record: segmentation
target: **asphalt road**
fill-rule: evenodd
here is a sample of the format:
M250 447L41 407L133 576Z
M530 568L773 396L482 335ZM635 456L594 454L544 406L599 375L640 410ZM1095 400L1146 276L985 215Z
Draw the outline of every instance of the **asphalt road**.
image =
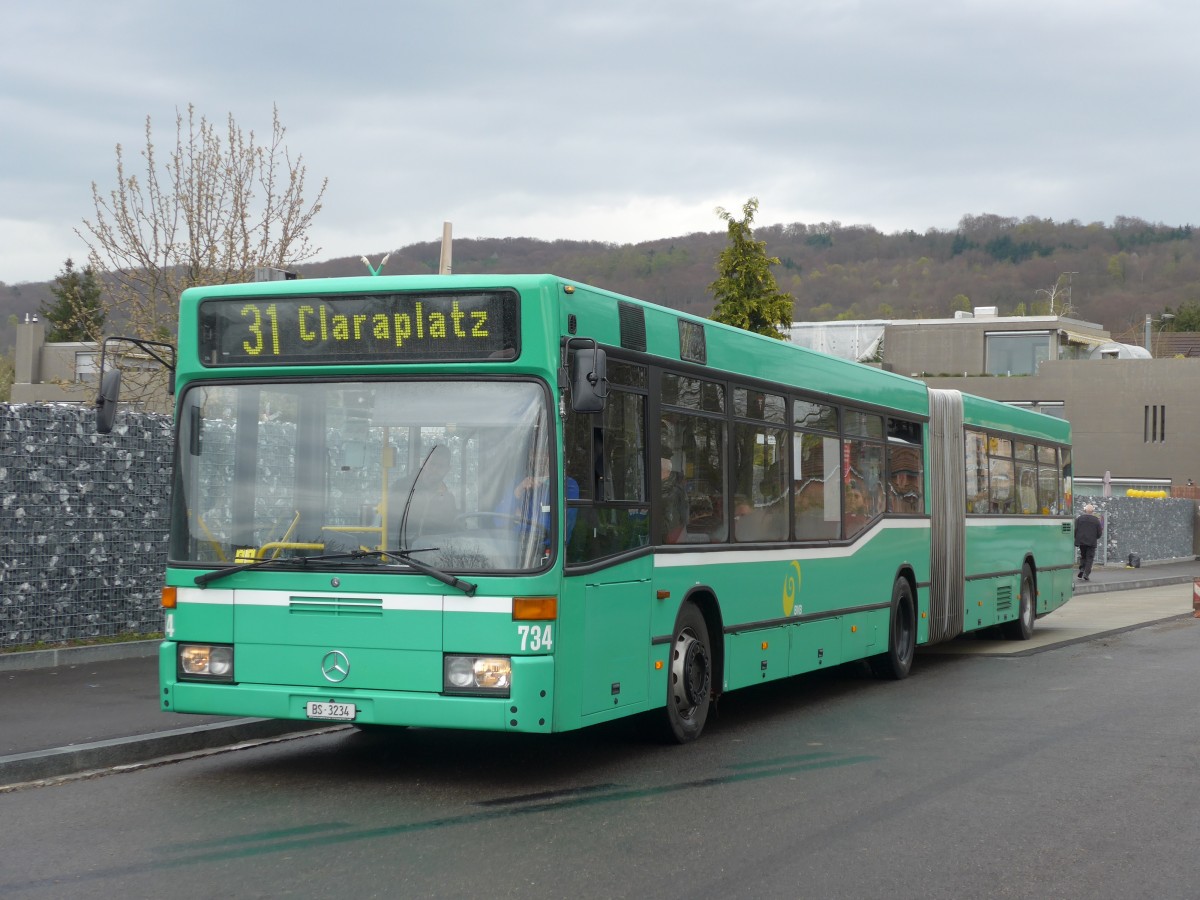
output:
M146 764L163 757L196 752L328 726L298 722L168 714L158 708L156 642L87 648L77 651L46 651L0 658L0 722L8 727L0 727L0 787L65 777L122 766ZM968 637L921 650L920 657L952 655L1016 656L1037 653L1055 646L1083 641L1187 614L1193 606L1189 572L1200 569L1194 561L1135 572L1115 570L1098 573L1096 583L1080 586L1082 592L1058 611L1039 620L1032 640L1023 642Z
M905 682L876 681L852 665L728 695L702 741L680 748L648 743L633 719L566 735L526 736L413 729L384 737L343 730L0 794L4 830L0 898L155 897L182 891L231 896L686 898L775 897L864 898L1181 898L1195 895L1194 847L1200 844L1200 720L1194 715L1200 678L1199 620L1188 615L1021 655L925 654Z

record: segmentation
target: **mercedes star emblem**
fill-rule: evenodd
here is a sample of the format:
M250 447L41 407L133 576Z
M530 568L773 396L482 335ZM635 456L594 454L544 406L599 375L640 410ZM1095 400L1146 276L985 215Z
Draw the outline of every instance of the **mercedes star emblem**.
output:
M325 679L333 683L340 683L348 677L350 666L348 658L342 651L334 650L327 653L323 658L321 664L321 671Z

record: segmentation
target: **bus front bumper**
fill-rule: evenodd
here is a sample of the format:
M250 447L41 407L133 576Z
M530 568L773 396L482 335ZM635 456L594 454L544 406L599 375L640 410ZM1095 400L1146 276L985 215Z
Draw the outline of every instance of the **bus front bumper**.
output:
M167 712L264 718L365 725L384 725L546 733L553 731L553 656L513 657L512 688L508 697L478 696L326 686L205 682L178 679L174 669L174 653L170 642L165 642L160 659L160 708ZM314 710L344 716L348 705L353 707L353 718L337 718L311 714ZM324 704L317 709L309 704Z

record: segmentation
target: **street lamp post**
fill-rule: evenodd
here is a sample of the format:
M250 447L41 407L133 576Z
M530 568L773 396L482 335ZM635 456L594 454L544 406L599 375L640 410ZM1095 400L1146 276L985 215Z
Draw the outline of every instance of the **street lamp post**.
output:
M1144 327L1145 333L1144 341L1146 350L1153 356L1153 349L1151 341L1153 319L1151 314L1146 314ZM1167 322L1175 318L1175 314L1165 313L1159 318L1159 333Z

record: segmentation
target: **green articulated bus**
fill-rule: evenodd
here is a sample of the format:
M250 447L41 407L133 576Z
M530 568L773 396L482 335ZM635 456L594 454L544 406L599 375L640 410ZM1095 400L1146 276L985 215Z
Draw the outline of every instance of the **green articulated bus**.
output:
M182 295L175 376L177 435L160 672L163 710L389 726L563 732L641 712L673 741L694 740L722 692L863 659L886 679L908 675L918 646L989 628L1020 640L1072 594L1070 426L1062 420L947 390L550 275L451 275L277 281L189 289Z

